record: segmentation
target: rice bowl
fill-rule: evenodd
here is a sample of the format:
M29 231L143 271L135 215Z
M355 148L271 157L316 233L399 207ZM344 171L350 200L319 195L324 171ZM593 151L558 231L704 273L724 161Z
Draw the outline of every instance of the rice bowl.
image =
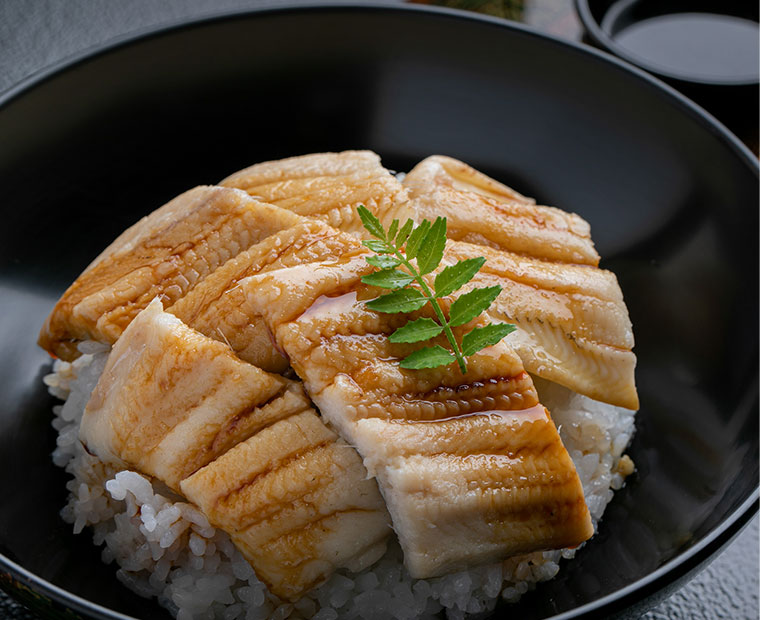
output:
M514 163L517 153L501 152L507 159L498 161L480 144L477 157L491 170L531 179L546 178L546 171L566 169L545 192L579 207L577 187L589 183L588 170L594 171L594 191L585 205L586 213L608 211L637 226L621 239L618 229L607 222L595 228L605 248L614 248L612 263L623 274L640 330L639 345L644 358L642 377L647 415L641 419L633 454L642 471L607 510L604 538L587 547L574 567L565 566L562 579L540 587L540 596L531 595L516 608L529 615L576 614L601 609L608 613L636 603L652 605L657 592L716 552L754 511L751 497L756 497L756 416L745 416L745 406L753 388L743 383L738 392L721 392L720 406L714 410L708 383L683 383L703 371L677 343L682 330L702 327L700 334L724 334L723 317L731 313L733 327L755 324L744 280L741 309L734 307L736 276L753 261L738 262L756 229L751 220L738 229L733 225L748 219L734 205L752 203L756 191L756 162L704 114L643 78L585 50L568 50L568 45L533 35L528 37L509 26L487 28L476 20L448 19L464 39L446 38L462 57L477 56L481 45L469 36L476 30L491 50L515 46L528 66L516 76L513 66L482 55L470 62L482 67L482 75L469 73L469 86L479 89L481 78L490 78L483 97L499 92L498 118L485 114L498 135L507 119L528 119L533 127L542 127L540 92L552 94L552 109L562 109L570 121L560 126L550 123L553 149L542 151L538 162L533 151L520 149L521 164ZM148 195L165 196L187 182L177 166L160 184L157 178L144 179L139 188L127 186L111 196L114 217L93 222L93 242L78 237L67 221L94 213L95 193L100 190L98 162L111 161L111 146L118 144L118 161L139 162L140 156L130 157L130 139L92 140L101 134L73 131L73 117L62 107L56 117L62 127L71 128L64 146L58 134L43 137L45 124L21 122L17 113L4 108L3 123L20 125L18 133L43 149L44 160L59 164L40 167L52 182L37 185L38 200L17 205L20 194L11 182L10 208L17 208L18 244L11 240L4 255L8 260L7 290L13 303L8 310L24 309L7 317L17 334L7 342L21 353L2 382L13 401L2 433L6 486L21 503L43 510L33 522L15 523L4 511L3 569L44 595L76 609L80 614L109 617L127 613L139 618L154 613L153 607L140 602L138 597L121 596L110 572L80 561L82 545L66 535L56 523L61 500L52 504L34 488L18 486L13 471L38 471L50 450L39 441L39 425L48 425L47 400L14 369L25 369L24 377L32 377L45 362L28 344L54 296L97 251L97 240L111 237L119 224L137 216L136 205ZM292 12L276 16L259 15L180 29L111 50L52 76L47 74L4 100L37 118L33 103L44 95L50 102L73 96L77 109L100 110L108 78L146 49L157 59L179 39L223 41L241 24L256 31L259 21L276 30L280 22L297 23L300 17ZM710 245L699 256L700 281L705 291L722 291L721 297L699 302L700 314L678 312L677 330L657 331L656 324L669 325L681 287L667 286L658 278L679 264L678 272L688 274L694 265L694 254L684 254L684 241L708 238L727 241L733 252L716 254ZM163 143L183 162L192 160L195 149L179 146L169 125L157 125L133 106L107 114L108 124L120 137L120 119L137 115L159 152ZM659 225L676 212L672 193L660 183L661 177L683 180L682 195L691 195L690 226L677 235ZM430 131L426 119L446 117L443 102L435 98L440 91L417 88L420 104L432 113L413 117L420 126L406 124L411 136ZM751 338L742 341L725 339L714 352L733 360L730 376L745 377ZM404 13L404 19L415 24L424 17L429 28L415 28L415 37L435 46L434 36L447 29L439 16ZM219 173L235 159L252 159L251 148L260 159L278 154L262 144L246 144L244 153L231 150L217 171L195 171L195 178ZM50 552L67 566L66 575L81 576L79 580L61 577L50 563L33 555L39 534L50 540ZM388 144L376 143L377 150L387 154L396 168L403 169L415 155L402 145L390 153ZM634 170L648 180L647 188L620 184L611 169ZM440 138L457 144L458 153L477 152L465 139L469 116L462 114L463 132ZM15 166L24 162L14 147L3 170L20 182L27 178ZM202 62L182 84L200 94L205 77ZM711 459L698 463L690 457L695 440L711 447ZM193 122L211 117L220 106L204 100L207 107L192 106ZM35 306L26 292L13 289L22 280L48 296ZM560 89L553 67L563 66L562 74L573 76L574 89ZM576 129L582 127L593 148L577 153ZM509 98L515 86L527 84L526 99ZM638 150L619 149L633 133L638 137ZM158 80L149 82L157 100L167 97ZM583 109L596 109L594 119L579 115L578 101L587 102ZM42 279L36 264L60 265ZM38 472L48 488L59 477L54 473ZM72 79L90 82L91 89L71 89ZM381 12L394 33L400 25L385 11ZM407 58L410 52L399 35L399 57ZM317 66L324 61L312 46L308 55ZM662 431L679 428L685 419L690 429L685 434ZM693 534L688 540L673 537L685 527ZM628 244L633 239L652 241L646 248ZM226 62L223 52L211 64L217 69ZM214 152L214 144L197 135L206 150ZM151 75L161 73L165 64L150 65ZM651 211L663 214L663 221L646 217ZM355 11L350 21L362 21L363 11ZM607 195L616 206L613 211L601 197ZM351 47L346 38L336 37L343 47ZM49 226L40 230L38 222L49 219ZM705 153L704 160L690 157L695 152ZM541 87L534 91L529 88L540 78ZM449 58L448 47L435 53ZM643 232L637 223L640 219L648 222ZM509 89L498 86L506 75ZM308 117L309 101L303 101L304 114ZM702 288L691 291L698 302ZM709 518L702 507L710 500ZM362 99L352 95L347 100L352 104ZM313 145L305 143L297 148L305 151ZM77 191L88 186L87 198ZM56 230L56 237L48 237L46 230ZM608 118L602 134L598 124ZM649 314L652 307L657 307L656 319ZM82 240L73 246L63 239ZM137 174L127 165L125 175ZM717 308L724 308L725 314L714 315ZM257 71L245 66L246 76ZM308 18L321 19L318 10ZM702 217L713 212L721 218ZM659 156L671 152L673 160ZM26 537L33 527L35 539ZM235 119L238 111L226 109ZM720 266L735 265L728 272ZM184 75L178 65L175 76ZM650 238L653 230L663 235ZM98 153L96 160L84 155ZM59 205L67 204L65 216ZM724 274L717 285L715 275ZM247 102L245 114L253 111ZM710 168L699 163L710 160ZM637 214L630 221L625 214ZM278 89L269 89L276 98Z

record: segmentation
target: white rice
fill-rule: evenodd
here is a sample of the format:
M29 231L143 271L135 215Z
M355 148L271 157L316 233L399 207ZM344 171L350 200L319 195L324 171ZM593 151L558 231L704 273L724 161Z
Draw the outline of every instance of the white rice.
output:
M67 484L69 499L61 514L64 520L72 524L77 534L90 525L95 544L104 546L102 556L105 563L117 562L116 577L140 596L154 597L179 620L208 620L311 618L315 620L358 619L376 620L445 617L454 620L492 610L500 599L513 603L538 582L549 580L558 574L560 558L572 558L577 550L538 552L434 579L412 580L403 567L401 549L392 542L387 553L377 564L357 575L342 570L293 605L270 594L224 532L211 527L203 514L162 485L132 471L115 471L85 451L77 436L83 410L106 362L109 348L91 342L79 345L83 355L73 363L57 361L45 381L51 393L66 402L55 407L53 426L59 433L52 461L74 477ZM578 471L595 528L615 490L621 487L625 476L619 472L631 464L622 454L634 431L634 412L588 399L556 385L536 379L542 403L548 407Z

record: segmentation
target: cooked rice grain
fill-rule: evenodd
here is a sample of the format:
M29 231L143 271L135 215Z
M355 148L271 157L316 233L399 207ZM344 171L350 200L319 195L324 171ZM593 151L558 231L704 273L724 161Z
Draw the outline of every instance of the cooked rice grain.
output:
M400 548L395 543L377 564L357 575L342 571L292 605L271 595L225 533L212 527L202 513L160 484L132 471L116 471L85 452L77 436L82 413L107 359L108 347L90 342L79 345L83 355L72 363L56 361L45 381L50 393L66 402L55 407L53 426L58 432L57 444L52 461L73 476L68 483L69 499L61 514L65 521L72 524L77 534L90 525L96 545L103 545L103 562L118 564L117 579L142 597L154 597L179 620L240 620L312 618L316 620L359 619L371 620L429 618L444 616L453 620L492 610L500 598L513 603L538 582L549 580L558 573L560 558L572 558L577 550L537 552L435 579L413 580L406 573ZM634 430L634 412L593 401L552 383L535 379L541 400L549 409L578 471L595 527L615 489L621 488L629 463L620 460Z

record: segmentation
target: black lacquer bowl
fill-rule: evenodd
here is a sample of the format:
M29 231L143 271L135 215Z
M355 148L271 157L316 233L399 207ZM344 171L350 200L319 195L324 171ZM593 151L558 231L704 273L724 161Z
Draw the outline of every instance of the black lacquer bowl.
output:
M641 410L631 452L638 470L609 506L598 535L552 580L526 596L514 611L520 618L637 613L679 584L730 540L755 512L758 493L758 163L722 126L670 89L610 57L500 21L441 10L360 5L251 12L168 29L114 45L36 77L5 97L0 108L0 236L0 340L3 352L0 379L0 583L51 616L64 616L66 607L84 616L166 618L165 612L122 589L86 535L75 537L57 515L65 500L66 475L52 465L51 398L40 381L51 361L35 344L38 329L58 296L98 252L128 225L192 185L213 182L252 162L316 151L368 148L378 151L387 167L403 171L428 154L441 153L460 158L542 202L577 212L589 221L604 265L618 274L635 328Z

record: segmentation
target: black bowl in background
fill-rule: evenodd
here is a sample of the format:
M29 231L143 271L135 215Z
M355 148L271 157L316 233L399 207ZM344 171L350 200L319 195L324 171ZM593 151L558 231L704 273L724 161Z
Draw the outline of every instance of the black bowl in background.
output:
M4 348L0 387L6 403L0 412L0 585L35 600L52 616L63 606L95 618L166 618L165 612L122 589L86 536L73 536L57 514L65 500L66 475L49 462L55 436L50 426L52 400L41 383L50 359L34 345L38 329L58 296L98 252L129 224L193 185L213 182L253 162L314 151L369 148L379 152L388 167L403 171L431 152L456 156L545 203L576 211L590 222L604 266L617 272L636 331L641 410L631 451L638 470L609 506L598 535L552 580L526 596L511 612L522 618L634 615L653 604L712 557L755 514L758 491L758 167L748 150L703 111L647 75L604 55L502 21L438 9L363 5L264 10L187 24L116 44L34 78L0 101L0 180L4 226L0 233L0 340Z
M710 111L756 149L758 142L758 104L760 88L760 74L758 70L758 46L760 38L758 23L760 8L758 3L735 0L720 2L713 0L575 0L576 8L588 37L593 44L659 77ZM704 56L695 52L694 45L706 51Z

